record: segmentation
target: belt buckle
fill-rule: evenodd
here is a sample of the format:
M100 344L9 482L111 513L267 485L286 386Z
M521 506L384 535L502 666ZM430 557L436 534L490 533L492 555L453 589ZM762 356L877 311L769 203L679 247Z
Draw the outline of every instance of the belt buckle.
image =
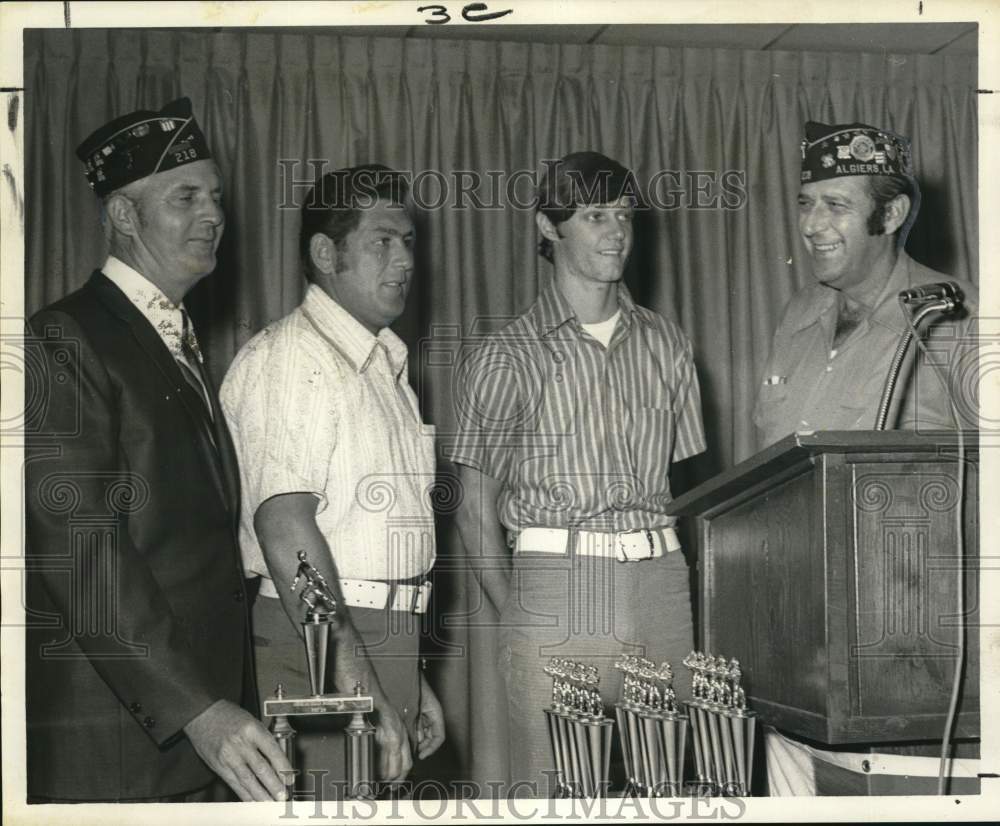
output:
M429 595L430 589L430 581L426 580L418 585L413 585L413 595L410 601L410 614L417 614L422 612L417 609L427 610L426 599Z
M387 605L387 609L391 611L404 611L412 614L416 613L416 608L420 595L419 587L409 584L395 582L390 584L390 592ZM401 598L405 592L405 588L410 588L411 592L409 598L405 601Z
M655 550L655 546L651 531L644 529L636 529L622 532L616 534L616 556L619 561L630 562L637 562L654 558ZM640 534L644 535L648 545L648 553L643 556L636 556L630 555L628 549L623 541L623 537L635 537Z

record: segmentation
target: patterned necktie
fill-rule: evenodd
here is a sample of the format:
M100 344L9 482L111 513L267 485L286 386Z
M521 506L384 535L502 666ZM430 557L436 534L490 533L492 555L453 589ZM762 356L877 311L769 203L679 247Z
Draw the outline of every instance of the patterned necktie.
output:
M177 359L183 376L198 396L202 403L203 411L210 422L214 421L211 404L208 394L209 383L202 364L200 349L186 310L182 310L182 322L181 351L183 358Z

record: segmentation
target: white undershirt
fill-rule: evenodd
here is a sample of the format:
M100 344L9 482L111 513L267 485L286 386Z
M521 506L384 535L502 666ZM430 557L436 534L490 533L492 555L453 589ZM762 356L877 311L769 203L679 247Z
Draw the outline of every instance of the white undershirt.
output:
M612 316L604 321L590 324L581 323L581 327L591 336L598 341L607 349L621 314L620 307Z

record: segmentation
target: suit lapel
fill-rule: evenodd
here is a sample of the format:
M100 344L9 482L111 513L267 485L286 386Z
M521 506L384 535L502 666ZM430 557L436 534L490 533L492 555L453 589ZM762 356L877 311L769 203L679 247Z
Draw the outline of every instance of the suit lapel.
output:
M117 316L128 324L134 338L181 402L201 436L199 443L222 501L232 513L234 508L233 489L228 477L231 472L226 470L222 453L232 454L232 446L227 432L225 436L226 448L221 447L222 443L216 435L216 445L220 446L218 452L212 443L212 438L219 431L220 413L214 391L211 387L207 388L211 399L215 418L214 433L204 411L204 404L197 396L181 373L181 368L155 329L120 289L100 271L95 271L89 282L102 302Z
M207 383L206 389L210 398L213 418L212 423L220 466L230 508L237 525L240 517L239 502L240 488L238 467L235 450L219 401L217 392L206 369L204 372Z

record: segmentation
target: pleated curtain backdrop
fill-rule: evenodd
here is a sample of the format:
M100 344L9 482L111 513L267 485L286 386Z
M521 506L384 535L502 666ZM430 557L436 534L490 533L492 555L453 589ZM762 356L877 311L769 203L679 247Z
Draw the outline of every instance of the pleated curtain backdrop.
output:
M971 57L682 49L347 37L317 32L229 31L34 30L25 36L27 223L26 305L29 313L79 286L106 255L96 207L73 149L94 128L124 112L189 95L225 179L226 228L217 273L195 288L188 300L217 381L240 346L263 326L295 308L305 290L297 250L298 212L306 182L322 160L326 170L373 161L424 176L423 202L434 202L441 172L454 200L456 170L481 174L480 202L499 208L448 205L423 211L418 221L418 273L406 313L395 326L411 348L411 377L426 416L446 442L455 425L451 379L462 341L526 309L550 276L550 266L537 256L533 214L491 191L490 180L525 169L511 192L523 201L541 162L581 148L601 151L635 170L641 182L666 169L692 196L698 171L717 183L728 170L744 195L725 208L680 206L641 215L627 281L640 302L678 321L694 343L710 449L674 474L675 493L753 453L752 400L773 329L788 298L812 277L796 227L799 145L805 120L869 122L910 136L925 200L907 249L920 261L955 276L978 282L976 61ZM442 488L434 616L430 634L431 673L448 715L449 745L418 772L442 780L505 781L506 775L504 708L489 610L483 607L450 516L456 493ZM452 471L442 459L442 479Z

